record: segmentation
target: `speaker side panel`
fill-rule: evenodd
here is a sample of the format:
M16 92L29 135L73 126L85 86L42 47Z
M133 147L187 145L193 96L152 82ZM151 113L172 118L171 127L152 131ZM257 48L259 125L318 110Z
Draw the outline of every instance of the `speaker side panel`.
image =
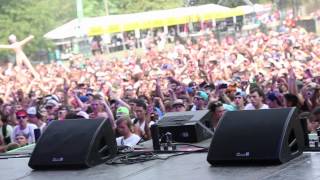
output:
M304 136L304 132L299 117L298 119L298 114L296 109L292 109L292 110L288 116L287 124L284 133L280 151L279 156L280 162L284 163L292 159L297 157L303 153L304 145L305 147Z
M99 127L95 133L93 138L90 144L90 149L87 157L87 161L86 161L89 167L106 162L109 159L115 156L117 152L117 147L115 135L111 125L109 121L107 120L102 120L102 121Z

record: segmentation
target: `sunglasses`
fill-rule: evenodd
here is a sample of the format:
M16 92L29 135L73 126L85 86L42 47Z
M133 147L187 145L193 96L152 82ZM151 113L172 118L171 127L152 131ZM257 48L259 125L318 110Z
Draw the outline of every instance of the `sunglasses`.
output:
M17 119L24 119L28 116L16 116Z
M45 109L49 109L47 110L53 109L53 106L46 106Z
M195 100L204 100L202 98L198 97L194 97Z

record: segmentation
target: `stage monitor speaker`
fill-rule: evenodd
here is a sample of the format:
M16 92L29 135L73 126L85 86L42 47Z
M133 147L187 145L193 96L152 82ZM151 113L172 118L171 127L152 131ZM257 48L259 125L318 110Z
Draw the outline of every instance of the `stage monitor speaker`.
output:
M37 143L29 161L29 167L36 169L50 169L52 168L63 169L84 168L91 167L98 164L103 163L114 156L117 152L117 146L113 130L109 122L104 119L77 119L75 120L53 121L50 124L44 132Z
M210 130L211 124L211 119L212 113L208 110L202 110L198 111L175 112L168 112L157 122L159 137L165 137L165 134L169 132L172 134L172 140L175 142L181 142L192 143L199 142L208 138L212 137L213 133L211 129Z
M220 164L243 164L252 163L256 164L277 163L284 163L302 154L304 147L304 139L303 130L295 108L285 108L281 109L275 109L253 110L240 111L226 112L219 123L217 128L214 133L207 158L208 162L213 165Z

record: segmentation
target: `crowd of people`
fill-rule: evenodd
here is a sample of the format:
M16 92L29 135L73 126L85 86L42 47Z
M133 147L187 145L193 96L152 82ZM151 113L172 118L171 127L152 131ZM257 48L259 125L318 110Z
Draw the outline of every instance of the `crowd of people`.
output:
M151 139L150 126L157 121L168 112L194 111L207 109L212 112L212 129L216 128L219 121L226 111L295 107L308 119L308 127L310 132L314 131L319 127L320 117L320 53L320 39L313 33L308 33L302 28L297 27L278 32L270 30L267 34L257 30L244 37L227 37L219 41L215 38L214 34L205 34L195 38L189 38L184 41L178 39L174 45L164 49L158 49L156 40L150 40L144 53L140 55L133 49L125 52L124 57L108 59L97 51L92 58L85 58L80 54L73 56L68 65L58 62L47 64L40 64L33 67L40 76L34 76L31 70L26 66L18 67L11 63L4 67L0 68L0 120L0 138L1 152L21 146L34 143L36 139L35 130L43 132L52 121L59 121L83 118L87 119L104 118L111 124L117 135L117 145L133 146L143 140Z

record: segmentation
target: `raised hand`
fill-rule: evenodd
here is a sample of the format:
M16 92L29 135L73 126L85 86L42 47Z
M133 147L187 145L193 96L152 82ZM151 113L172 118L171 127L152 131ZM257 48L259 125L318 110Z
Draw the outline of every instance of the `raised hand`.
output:
M290 67L288 71L289 78L292 79L296 79L296 75L294 71L293 67Z
M64 92L67 93L70 88L70 87L67 82L66 78L63 78L63 84Z

